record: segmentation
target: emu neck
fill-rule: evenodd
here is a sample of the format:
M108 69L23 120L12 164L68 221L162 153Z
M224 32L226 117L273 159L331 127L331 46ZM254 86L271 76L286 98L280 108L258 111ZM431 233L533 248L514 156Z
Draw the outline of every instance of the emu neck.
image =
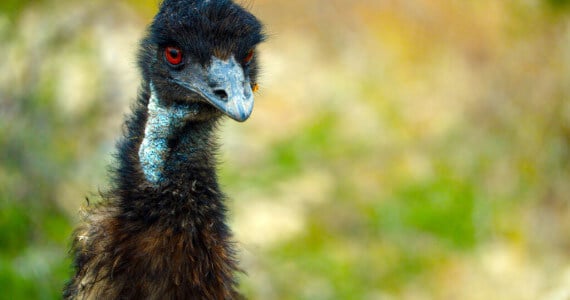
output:
M151 84L150 89L151 93L148 105L148 117L144 133L144 137L139 150L139 160L146 180L155 186L176 183L188 173L193 171L214 168L211 150L213 146L212 140L212 132L216 121L196 122L192 121L192 116L198 113L187 104L167 103L161 100Z

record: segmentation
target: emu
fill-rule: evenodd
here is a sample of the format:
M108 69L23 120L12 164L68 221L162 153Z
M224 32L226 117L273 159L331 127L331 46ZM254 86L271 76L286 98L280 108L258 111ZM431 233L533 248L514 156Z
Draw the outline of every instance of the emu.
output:
M112 166L110 190L102 194L102 203L86 207L83 220L74 233L71 251L74 258L74 275L64 288L64 299L243 299L242 295L238 292L236 274L240 272L230 230L226 224L225 196L220 189L216 174L216 127L224 115L241 122L251 115L254 100L253 94L257 89L258 61L255 47L265 39L262 25L256 17L230 0L164 0L140 45L138 64L142 74L142 82L138 97L126 121L122 139L117 144L116 165Z

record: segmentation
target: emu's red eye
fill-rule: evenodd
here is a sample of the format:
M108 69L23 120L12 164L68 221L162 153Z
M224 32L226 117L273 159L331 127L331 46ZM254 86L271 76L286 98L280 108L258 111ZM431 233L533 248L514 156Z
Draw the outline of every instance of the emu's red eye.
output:
M168 62L173 65L179 65L182 61L182 52L179 47L170 46L165 48L165 56Z
M253 59L254 55L254 50L252 49L251 51L250 49L243 61L246 65L248 63Z

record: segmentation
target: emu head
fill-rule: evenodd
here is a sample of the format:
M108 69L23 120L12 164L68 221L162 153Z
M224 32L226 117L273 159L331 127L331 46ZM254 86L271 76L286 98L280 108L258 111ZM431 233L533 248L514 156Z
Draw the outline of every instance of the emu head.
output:
M165 0L149 29L148 36L143 40L139 57L139 65L143 73L143 79L150 85L151 93L165 105L172 104L184 105L191 111L190 118L194 120L206 120L226 115L237 121L245 121L250 115L253 108L253 93L257 88L258 63L255 47L264 40L261 23L250 13L230 0Z

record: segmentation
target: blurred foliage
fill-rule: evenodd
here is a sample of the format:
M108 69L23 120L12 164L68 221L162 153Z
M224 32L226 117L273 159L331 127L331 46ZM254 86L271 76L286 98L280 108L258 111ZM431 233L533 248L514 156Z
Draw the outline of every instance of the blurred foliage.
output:
M259 52L265 68L253 118L242 125L227 121L223 128L222 183L231 199L232 225L242 249L243 290L251 299L563 299L570 291L570 184L570 0L497 1L288 0L259 0L246 3L266 24L270 38ZM0 173L0 299L57 299L71 271L67 248L79 206L106 186L105 167L112 162L113 143L120 134L122 115L136 95L138 80L135 62L136 46L157 6L157 1L16 1L0 2Z
M2 12L3 16L7 17L16 18L21 12L26 7L30 5L35 2L40 2L38 1L30 0L24 1L26 0L5 0L0 3L0 11Z
M570 5L570 1L566 0L548 0L547 3L547 4L551 5L554 9L567 9Z

